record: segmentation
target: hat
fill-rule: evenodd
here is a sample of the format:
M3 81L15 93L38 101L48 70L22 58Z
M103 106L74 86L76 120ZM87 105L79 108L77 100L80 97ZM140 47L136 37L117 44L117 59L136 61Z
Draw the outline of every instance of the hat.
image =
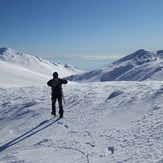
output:
M54 72L53 75L54 78L58 78L58 73L56 72Z

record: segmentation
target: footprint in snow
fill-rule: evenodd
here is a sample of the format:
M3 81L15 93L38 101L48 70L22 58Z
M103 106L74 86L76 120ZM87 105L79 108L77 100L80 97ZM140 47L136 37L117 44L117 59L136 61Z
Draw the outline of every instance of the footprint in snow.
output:
M63 124L63 122L58 122L58 124L63 125L65 125L63 126L67 129L70 127L66 124Z

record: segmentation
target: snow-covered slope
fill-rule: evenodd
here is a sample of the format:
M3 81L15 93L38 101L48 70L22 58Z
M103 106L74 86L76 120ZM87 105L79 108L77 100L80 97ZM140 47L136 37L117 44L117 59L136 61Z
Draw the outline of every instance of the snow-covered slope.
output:
M80 81L134 81L153 80L158 80L162 81L163 79L163 73L162 69L163 65L163 50L155 51L157 52L147 51L141 49L111 64L103 66L102 68L97 69L90 72L83 73L82 75L73 75L68 78L69 80Z
M83 83L79 84L71 83L63 87L65 94L66 103L64 105L65 114L63 119L58 119L58 116L54 118L50 115L51 107L50 91L46 86L17 88L0 89L1 98L0 105L0 163L17 163L15 162L34 163L94 163L163 163L163 105L162 101L163 97L163 82L95 82L93 83Z
M7 54L2 54L0 62L0 93L1 97L0 104L0 163L81 163L163 163L163 105L162 101L163 97L163 82L159 81L134 82L132 81L97 82L83 83L78 83L68 82L68 84L63 86L64 95L66 103L63 105L65 112L63 119L59 119L59 116L55 117L51 116L51 90L46 84L47 80L51 78L51 75L41 73L33 70L34 62L30 57L30 66L24 67L25 62L21 63L21 58L17 59L15 64L11 57L7 58ZM16 64L18 60L20 65ZM17 55L12 58L21 56ZM118 62L123 63L123 61Z
M10 64L6 62L0 61L0 87L6 87L4 88L15 87L30 86L34 86L45 85L46 83L50 78L50 76L45 75L37 73L28 69L18 66Z
M17 86L18 84L14 82L22 83L25 82L29 85L33 82L37 84L38 82L38 84L43 81L41 80L46 80L50 77L55 70L59 73L59 77L65 77L74 74L81 73L82 71L77 69L72 66L67 64L65 65L56 63L52 63L48 61L38 57L36 57L18 52L14 50L7 48L0 48L0 70L3 72L0 81L1 84L4 84L9 83L5 81L12 81L8 84ZM32 81L31 83L29 82Z

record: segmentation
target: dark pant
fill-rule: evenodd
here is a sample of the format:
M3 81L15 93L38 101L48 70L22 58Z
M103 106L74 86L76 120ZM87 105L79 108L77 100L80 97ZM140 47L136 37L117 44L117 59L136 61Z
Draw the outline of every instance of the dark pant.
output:
M56 102L58 99L59 109L59 113L63 111L62 100L62 98L55 98L53 97L51 98L52 102L52 111L55 115L56 113Z

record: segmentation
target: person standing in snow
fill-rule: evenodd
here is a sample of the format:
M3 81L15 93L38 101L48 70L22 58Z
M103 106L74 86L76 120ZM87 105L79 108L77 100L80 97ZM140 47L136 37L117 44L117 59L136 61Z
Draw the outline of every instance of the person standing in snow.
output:
M67 84L68 82L67 80L58 78L58 74L59 73L55 72L53 74L53 79L49 80L47 83L47 85L51 87L52 92L51 96L52 95L51 99L52 101L52 110L51 114L55 116L56 116L56 102L58 99L59 109L60 118L64 117L63 116L64 111L63 109L62 100L63 96L62 89L62 84Z

